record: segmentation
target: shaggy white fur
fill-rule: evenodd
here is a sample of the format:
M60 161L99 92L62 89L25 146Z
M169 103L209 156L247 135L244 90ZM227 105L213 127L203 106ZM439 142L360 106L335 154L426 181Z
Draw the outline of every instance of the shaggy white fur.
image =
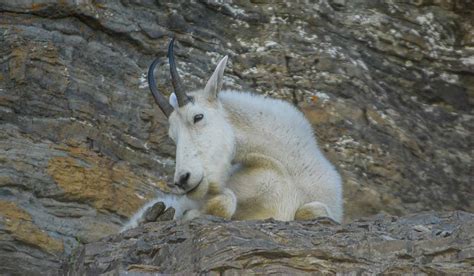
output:
M341 177L332 165L324 156L317 145L311 125L300 111L287 102L254 94L234 91L220 91L227 57L223 57L204 89L188 93L194 101L178 108L175 96L169 98L174 109L169 118L169 135L177 145L176 158L175 182L178 184L183 175L189 174L187 183L176 188L175 192L186 196L174 201L174 206L182 210L184 205L192 210L183 213L183 219L190 219L204 213L215 215L230 219L263 219L272 217L279 220L310 219L320 216L327 216L341 223L343 215L343 207ZM165 197L153 200L150 206L155 202L169 200ZM177 219L182 212L177 212Z

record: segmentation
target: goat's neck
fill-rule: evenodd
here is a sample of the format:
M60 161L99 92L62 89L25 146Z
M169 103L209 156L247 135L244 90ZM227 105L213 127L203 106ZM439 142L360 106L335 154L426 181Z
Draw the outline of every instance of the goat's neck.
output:
M228 111L230 125L232 125L236 141L236 150L234 160L235 163L253 163L258 158L260 163L264 159L271 162L284 163L285 156L283 156L278 148L285 147L279 140L280 136L272 131L271 126L267 125L263 125L259 122L252 118L252 114L240 112L230 108Z

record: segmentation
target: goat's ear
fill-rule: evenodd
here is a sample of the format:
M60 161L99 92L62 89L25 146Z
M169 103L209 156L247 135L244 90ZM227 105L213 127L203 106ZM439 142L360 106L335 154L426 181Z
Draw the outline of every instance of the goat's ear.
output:
M171 106L175 109L176 109L180 108L178 107L178 103L177 98L175 93L173 92L169 97L169 102Z
M225 57L221 59L212 75L208 81L205 87L204 92L208 94L208 97L210 101L215 100L222 87L223 81L223 75L225 67L227 62L228 56L225 56Z

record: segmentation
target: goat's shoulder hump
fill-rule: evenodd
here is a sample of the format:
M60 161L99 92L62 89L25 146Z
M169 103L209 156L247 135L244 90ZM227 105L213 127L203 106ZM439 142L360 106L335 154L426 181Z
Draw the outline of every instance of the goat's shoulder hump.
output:
M273 98L249 92L226 90L220 93L219 97L222 103L228 107L232 108L244 113L248 112L254 115L259 114L270 117L279 125L290 125L293 127L300 127L312 135L312 129L309 123L301 111L291 104L283 100Z
M266 97L262 95L249 92L230 90L224 90L219 95L220 100L227 104L238 105L248 107L259 107L260 110L272 109L279 112L283 111L287 111L296 113L300 114L297 108L292 105L286 101L270 97Z

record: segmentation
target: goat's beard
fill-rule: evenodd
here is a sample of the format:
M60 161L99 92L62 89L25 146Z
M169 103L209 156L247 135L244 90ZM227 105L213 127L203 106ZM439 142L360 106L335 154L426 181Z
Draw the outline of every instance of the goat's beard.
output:
M231 167L230 163L226 164L221 163L218 169L213 170L214 173L207 174L199 185L192 190L187 194L189 198L196 200L204 199L209 196L219 195L225 187L226 184L229 177L230 167Z
M204 177L204 178L199 185L195 187L185 195L194 200L199 200L205 198L208 192L209 188L209 183L206 177Z

